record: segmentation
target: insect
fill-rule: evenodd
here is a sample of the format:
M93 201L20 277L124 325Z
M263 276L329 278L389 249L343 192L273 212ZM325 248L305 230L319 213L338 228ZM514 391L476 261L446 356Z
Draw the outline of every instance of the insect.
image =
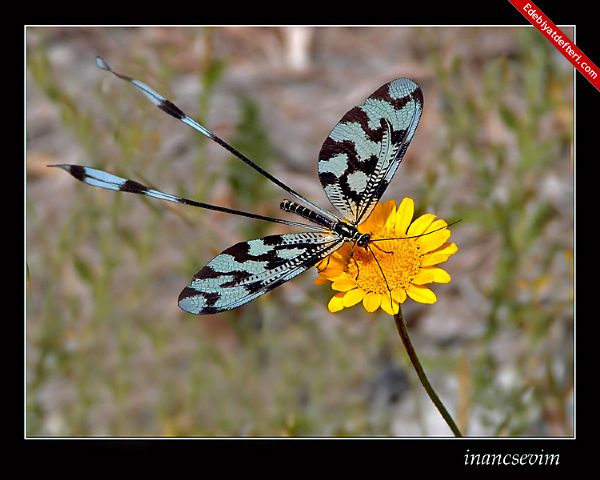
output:
M367 219L386 189L397 169L413 137L421 116L423 105L422 91L416 83L406 78L399 78L380 87L360 105L353 108L344 115L325 140L318 157L318 176L328 198L341 217L324 210L279 180L190 117L177 106L144 83L114 71L103 58L97 56L96 63L98 67L133 85L160 109L214 141L300 202L284 199L280 205L281 209L309 220L311 224L290 221L195 201L149 188L143 184L86 166L61 164L50 166L62 168L77 179L89 185L106 189L139 194L158 199L306 229L306 232L273 235L238 243L228 248L214 258L198 272L180 294L178 303L181 309L194 314L212 314L237 308L268 292L314 266L347 242L351 242L354 248L370 249L370 234L359 233L358 226Z

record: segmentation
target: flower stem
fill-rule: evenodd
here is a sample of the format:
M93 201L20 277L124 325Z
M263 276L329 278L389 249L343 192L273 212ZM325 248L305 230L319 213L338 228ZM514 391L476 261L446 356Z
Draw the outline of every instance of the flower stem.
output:
M430 384L417 356L409 336L403 317L401 307L399 311L394 317L398 331L410 359L423 386L434 404L456 437L462 437L461 432L436 393Z

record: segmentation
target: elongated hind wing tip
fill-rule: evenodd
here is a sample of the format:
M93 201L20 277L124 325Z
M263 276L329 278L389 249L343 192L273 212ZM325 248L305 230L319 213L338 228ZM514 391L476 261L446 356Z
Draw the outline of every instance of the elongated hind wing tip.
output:
M103 70L107 71L112 72L112 70L110 66L108 64L102 57L98 56L96 56L96 63L97 67Z
M68 171L70 170L71 165L65 164L49 164L51 165L46 165L47 167L52 168L56 167Z
M53 164L51 165L47 165L47 167L55 167L63 169L77 179L81 181L86 177L85 167L79 165L63 164Z

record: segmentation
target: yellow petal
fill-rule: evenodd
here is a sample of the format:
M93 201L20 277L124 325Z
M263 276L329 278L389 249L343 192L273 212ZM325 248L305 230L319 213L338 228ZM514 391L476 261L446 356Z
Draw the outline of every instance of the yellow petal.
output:
M314 284L318 286L328 284L330 280L329 280L325 277L320 275L315 279Z
M390 213L395 207L395 200L389 200L383 204L379 202L374 208L369 216L366 221L361 224L358 228L360 233L370 233L381 228L381 227L387 219Z
M351 250L351 246L349 243L345 243L345 244L329 256L326 260L329 259L329 262L336 263L346 264L349 257ZM326 264L325 267L329 265Z
M345 308L350 307L355 305L361 301L365 296L365 291L360 288L356 288L356 289L345 292L343 298L343 304Z
M373 209L370 214L369 218L373 220L381 220L382 214L383 216L383 211L384 205L380 202L378 202Z
M447 241L451 234L450 230L446 229L438 230L433 233L424 235L418 238L417 242L420 247L420 251L423 253L427 253L432 251L440 247Z
M458 251L458 248L455 243L450 243L441 246L441 247L431 252L424 255L421 261L421 266L423 267L435 265L446 261L452 255Z
M428 233L437 230L442 229L442 228L447 226L447 222L445 220L441 219L436 219L438 220L433 221L430 225L425 231L424 233Z
M407 233L408 236L414 236L423 234L433 221L435 219L435 215L427 213L417 218L410 226Z
M386 218L385 220L384 229L390 231L394 231L396 222L396 210L395 201L392 200L385 203L386 209Z
M397 289L399 290L394 290L392 293L392 297L394 301L395 302L399 303L403 303L406 299L406 291L403 289Z
M382 295L378 293L370 292L365 295L363 301L363 305L366 311L371 313L378 309L381 304L382 299Z
M325 270L319 273L320 276L332 282L338 278L344 276L345 272L341 270Z
M396 213L396 221L395 225L396 229L396 234L401 235L405 234L412 220L414 213L414 201L410 198L404 198L398 207Z
M341 276L332 283L332 289L337 291L346 292L353 289L357 288L356 282L354 279L348 276Z
M344 267L346 266L339 266L330 264L330 266L320 271L319 270L319 275L325 277L329 279L332 279L340 276L344 274Z
M450 255L439 253L432 253L434 254L429 254L423 257L421 264L422 267L431 266L447 261Z
M433 278L431 281L437 283L448 283L452 280L450 274L444 270L440 268L436 267L426 267L420 271L426 271L431 274Z
M416 285L422 285L433 282L434 275L425 269L421 269L413 278L411 282L412 283Z
M351 249L347 247L343 252L337 251L329 256L329 263L323 266L327 268L331 266L343 266L347 263L348 257L349 259ZM350 247L350 245L346 244L341 248L347 245Z
M387 217L396 207L396 201L392 199L387 201L383 204L384 208L385 214Z
M330 300L328 304L328 310L333 313L337 312L343 309L344 308L343 301L344 293L339 293L330 299Z
M390 215L395 214L396 204L395 200L389 200L382 204L380 202L379 218L378 218L380 226L386 221Z
M443 245L433 253L444 253L448 255L452 255L458 251L458 249L457 245L453 242L451 242Z
M360 233L370 233L375 230L378 225L379 217L379 212L382 206L378 203L371 212L368 218L362 223L358 227Z
M393 301L389 294L387 294L382 296L381 306L382 310L383 310L390 315L393 315L399 311L399 306L397 302Z
M416 301L420 303L428 304L432 304L436 302L437 298L433 291L426 287L415 285L410 285L407 289L407 293L409 297Z

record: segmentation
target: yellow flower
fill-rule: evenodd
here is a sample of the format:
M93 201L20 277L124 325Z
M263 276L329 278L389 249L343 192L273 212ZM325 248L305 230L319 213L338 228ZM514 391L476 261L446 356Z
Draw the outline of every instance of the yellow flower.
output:
M400 304L409 297L418 302L430 304L437 302L436 294L425 285L432 283L448 283L452 279L448 273L437 266L459 250L456 244L447 242L451 234L444 219L435 219L434 214L424 214L413 221L414 201L405 197L397 208L394 200L377 204L368 219L358 227L359 232L372 235L367 249L347 243L317 265L319 275L314 284L320 285L332 282L331 288L338 292L331 299L328 305L329 311L334 312L362 303L367 312L374 312L379 308L391 315L398 312Z

